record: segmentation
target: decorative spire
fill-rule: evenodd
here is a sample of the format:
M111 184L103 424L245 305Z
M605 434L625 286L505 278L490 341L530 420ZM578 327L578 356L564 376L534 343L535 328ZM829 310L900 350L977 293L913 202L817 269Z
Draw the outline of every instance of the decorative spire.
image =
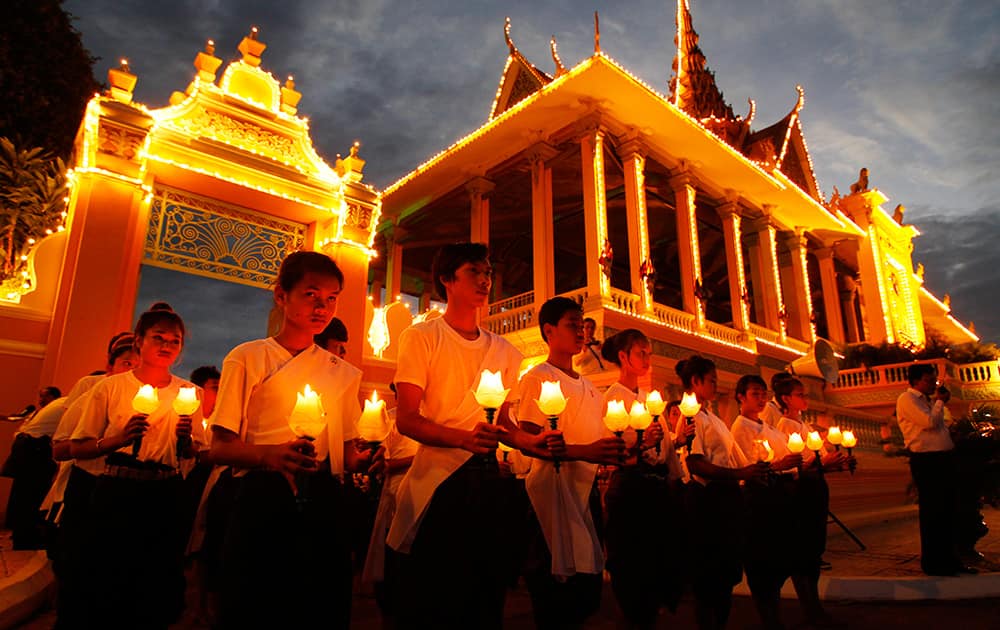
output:
M754 120L756 112L756 103L752 98L748 98L749 110L747 115L743 122L748 128Z
M599 19L598 11L595 10L594 15L594 53L598 55L601 51L600 42Z
M127 104L132 102L134 88L137 81L137 76L131 73L129 63L125 57L120 60L120 67L108 69L108 81L111 86L109 90L110 96L119 101Z
M253 26L250 31L249 35L245 36L238 47L238 51L242 54L242 60L243 62L255 67L259 66L261 62L261 56L266 47L266 44L258 40L258 35L259 31L258 27Z
M669 80L670 99L673 104L697 119L715 118L725 120L736 120L731 107L725 101L715 81L714 73L707 69L707 60L698 45L699 36L693 27L688 0L677 0L676 27L675 43L676 51L673 63L674 76Z
M556 39L553 34L550 41L550 48L553 60L556 67L556 77L566 74L568 71L565 67L558 53Z
M504 34L505 40L508 46L511 53L512 54L516 52L516 47L512 40L511 33L511 19L508 15L505 19Z

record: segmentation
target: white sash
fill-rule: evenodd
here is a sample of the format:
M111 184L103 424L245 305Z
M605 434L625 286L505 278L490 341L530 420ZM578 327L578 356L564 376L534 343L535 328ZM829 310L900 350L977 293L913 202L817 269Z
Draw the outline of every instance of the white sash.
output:
M526 489L552 557L551 571L554 576L570 577L576 573L600 574L604 569L603 555L590 509L589 499L598 465L579 461L563 461L557 474L553 461L534 459L526 480ZM602 421L604 400L590 381L582 379L582 395L569 396L568 406L560 418L559 425L568 444L588 444L604 436L604 429ZM567 394L580 389L570 390L569 379L561 378ZM521 405L535 405L535 401L522 400Z
M453 474L472 456L472 452L459 448L438 447L421 444L414 456L413 463L400 484L396 499L396 512L386 541L389 546L402 553L408 553L427 508L438 486ZM460 405L446 418L430 418L430 420L445 426L469 430L485 418L483 408L476 402L472 389L477 384L471 382ZM476 374L484 369L507 364L508 357L500 356L502 350L505 355L510 348L509 344L493 342L489 346Z

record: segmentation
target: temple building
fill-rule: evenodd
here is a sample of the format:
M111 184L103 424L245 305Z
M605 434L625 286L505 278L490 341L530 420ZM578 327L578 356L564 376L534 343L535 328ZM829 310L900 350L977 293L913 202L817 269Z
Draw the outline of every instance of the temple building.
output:
M753 100L745 117L734 113L706 64L686 0L678 0L673 71L666 94L640 80L602 51L596 14L594 53L570 69L563 64L553 38L551 74L528 60L513 43L509 19L504 32L509 51L487 122L391 184L382 194L382 217L374 247L385 254L373 262L373 296L418 295L422 311L431 300L430 261L440 244L467 239L489 243L495 272L492 299L482 324L514 342L535 363L545 355L534 314L545 300L559 294L576 299L598 324L599 338L632 326L653 339L653 383L676 383L674 363L696 351L713 358L720 369L720 387L724 394L743 373L760 373L766 378L809 352L819 337L836 345L898 343L917 350L925 345L929 330L955 344L978 340L975 334L950 315L950 308L923 287L922 270L914 270L911 241L920 231L885 210L886 195L868 187L865 172L848 195L826 197L818 187L800 116L806 100L803 88L791 97L789 114L771 125L755 128ZM838 386L814 391L823 413L851 413L837 401ZM901 388L897 379L875 406L882 412ZM616 377L613 370L591 376L602 386Z

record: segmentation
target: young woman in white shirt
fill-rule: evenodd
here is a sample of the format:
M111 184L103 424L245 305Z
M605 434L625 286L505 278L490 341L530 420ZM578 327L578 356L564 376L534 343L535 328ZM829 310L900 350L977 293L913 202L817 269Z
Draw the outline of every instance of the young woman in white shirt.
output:
M818 585L822 556L825 550L829 509L829 488L823 472L844 470L852 460L839 451L828 452L824 449L820 451L821 471L814 452L807 449L802 452L803 466L798 481L793 517L785 528L786 533L792 534L796 553L792 555L791 578L808 623L822 622L829 619L829 615L823 608L819 598ZM783 413L776 427L786 438L794 433L800 434L803 444L812 428L802 417L802 413L808 408L808 402L802 382L793 377L774 382L773 394Z
M732 606L732 588L742 580L742 536L740 525L745 517L740 481L752 482L766 478L769 468L768 463L752 463L735 443L728 426L708 408L716 398L717 376L714 362L699 355L678 362L675 368L685 393L694 394L702 408L693 418L682 420L686 424L694 424L695 430L690 445L686 445L686 467L691 477L685 491L685 501L688 524L685 541L689 552L683 561L689 569L695 600L697 625L703 630L725 628Z
M741 528L745 533L744 568L753 600L764 625L768 630L781 628L779 610L781 586L791 574L789 554L783 543L787 540L786 530L794 515L793 502L795 483L793 470L802 463L802 456L788 451L785 435L764 421L760 416L768 402L766 382L757 374L743 375L736 384L735 396L740 408L740 414L733 423L731 430L734 440L751 461L770 463L772 474L763 481L747 482L744 486L748 516Z
M637 433L630 428L624 435L630 453L625 465L618 466L612 474L606 496L608 569L613 590L625 616L631 626L638 628L653 627L661 607L675 610L683 588L683 573L678 546L683 537L682 473L670 432L664 429L664 417L644 431L643 444L637 444ZM647 337L638 329L626 329L606 339L602 347L602 354L607 363L619 367L619 379L605 391L604 402L621 401L628 412L634 402L644 403L649 391L639 385L648 375L651 365L651 345Z
M186 332L182 319L165 304L159 303L139 317L135 331L135 346L139 355L139 365L133 370L105 378L94 386L73 436L72 455L78 459L105 457L105 471L97 480L91 502L92 523L88 546L91 574L101 593L91 602L94 623L104 627L163 627L178 620L184 604L183 531L181 460L194 457L198 444L203 443L200 409L189 416L179 416L172 407L181 387L195 387L170 372L183 347ZM158 401L151 413L135 411L133 400L143 385L155 387Z
M212 425L211 457L216 464L232 466L237 485L222 549L218 626L224 628L269 627L349 627L352 577L342 479L345 471L358 470L367 463L367 453L355 449L356 423L360 415L359 390L361 371L315 345L313 337L324 329L333 317L345 278L335 262L322 252L299 251L287 255L280 268L274 291L275 303L281 308L282 324L276 336L240 344L225 357ZM294 410L307 385L318 395L321 413L306 426L297 423L310 416Z

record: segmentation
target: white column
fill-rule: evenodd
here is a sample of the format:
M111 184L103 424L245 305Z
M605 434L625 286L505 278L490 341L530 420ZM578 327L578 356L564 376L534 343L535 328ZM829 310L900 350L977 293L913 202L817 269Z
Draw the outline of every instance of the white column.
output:
M591 124L580 140L586 247L586 258L585 265L589 300L610 296L610 277L603 273L600 261L603 252L610 247L608 236L606 210L606 199L603 146L605 132L599 125Z
M651 266L645 184L644 176L645 158L643 147L636 139L629 139L619 147L619 153L623 162L625 184L626 210L629 250L631 291L641 297L641 311L651 312L653 299L651 290L642 273L644 263Z
M822 248L815 251L819 265L819 270L823 294L824 311L827 325L827 333L831 341L838 343L846 343L844 321L842 315L834 261L834 253L832 248Z
M470 196L470 241L489 245L489 232L490 220L488 195L495 186L492 182L482 177L477 177L466 183L466 189Z
M704 327L705 321L704 305L695 295L696 286L702 282L700 255L695 199L696 191L693 179L687 171L682 172L670 178L669 183L675 192L676 226L683 305L684 310L696 316L696 324L699 329Z
M545 163L559 153L552 147L542 142L529 149L526 154L531 169L532 201L533 284L535 304L539 306L555 295L554 242L554 232L552 198L552 170Z
M733 327L744 332L749 328L749 308L744 298L747 292L741 241L741 224L742 218L739 212L739 207L737 201L728 201L717 208L717 212L722 220L723 227L732 313Z

